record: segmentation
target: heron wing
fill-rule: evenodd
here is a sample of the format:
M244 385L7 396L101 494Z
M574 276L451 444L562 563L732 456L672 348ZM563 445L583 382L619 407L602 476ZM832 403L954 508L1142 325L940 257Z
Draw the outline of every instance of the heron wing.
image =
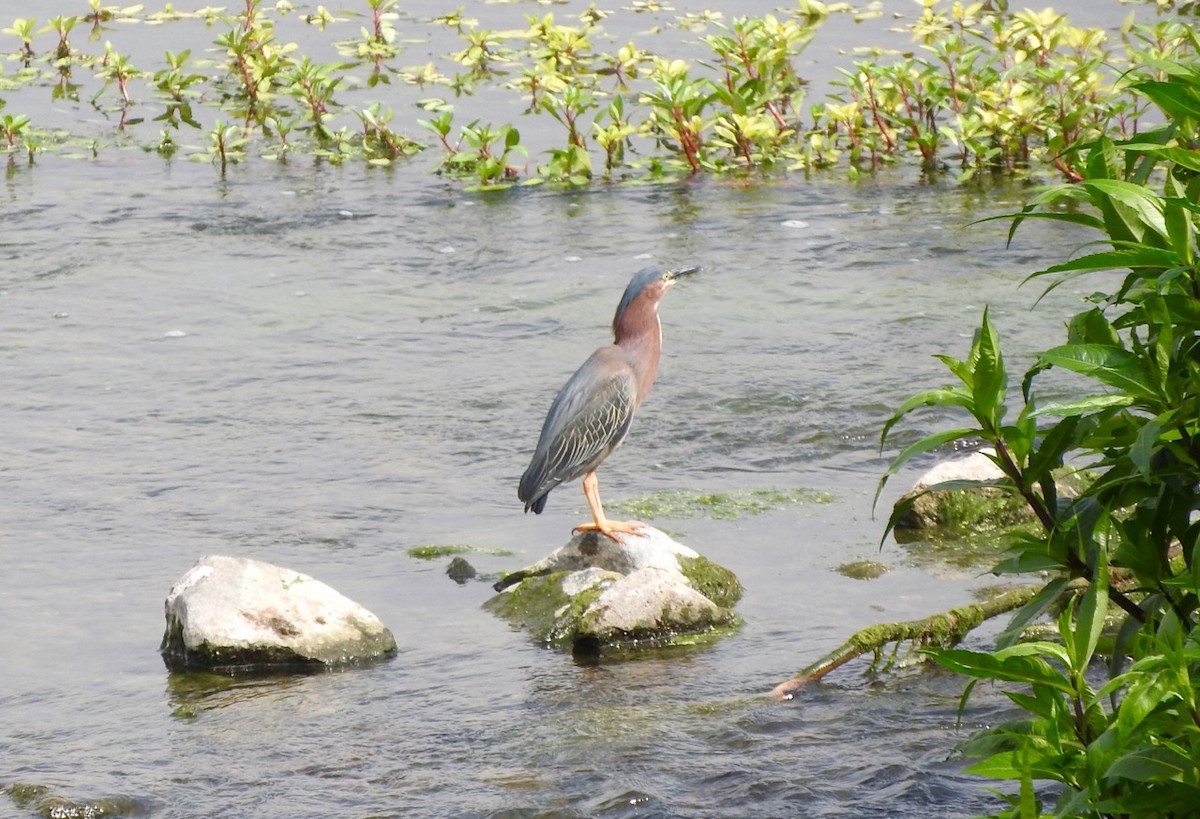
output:
M567 382L556 397L546 417L534 456L520 483L518 496L527 506L540 513L546 495L559 484L579 477L596 468L628 433L633 417L636 385L632 370L609 348L601 348Z

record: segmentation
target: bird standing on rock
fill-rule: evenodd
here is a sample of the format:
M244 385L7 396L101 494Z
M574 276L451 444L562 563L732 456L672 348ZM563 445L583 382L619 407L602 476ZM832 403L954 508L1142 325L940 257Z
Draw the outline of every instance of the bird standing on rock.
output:
M639 533L645 524L634 521L610 521L604 516L595 470L628 434L635 411L646 397L656 376L661 353L662 340L658 306L666 291L679 279L701 270L697 266L673 270L651 265L636 273L624 292L613 319L614 343L597 349L559 391L547 414L531 463L520 480L518 498L525 503L525 511L543 512L548 493L560 484L583 476L583 489L593 520L574 530L596 530L615 540L617 533Z

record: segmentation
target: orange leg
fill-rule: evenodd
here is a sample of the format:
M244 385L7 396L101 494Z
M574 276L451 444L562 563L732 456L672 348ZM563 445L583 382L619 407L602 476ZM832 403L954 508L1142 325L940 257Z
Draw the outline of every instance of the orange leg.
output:
M640 534L645 524L635 521L610 521L605 517L600 498L596 473L593 471L586 474L583 480L583 489L586 500L593 517L593 522L579 525L573 531L598 531L617 541L616 533Z

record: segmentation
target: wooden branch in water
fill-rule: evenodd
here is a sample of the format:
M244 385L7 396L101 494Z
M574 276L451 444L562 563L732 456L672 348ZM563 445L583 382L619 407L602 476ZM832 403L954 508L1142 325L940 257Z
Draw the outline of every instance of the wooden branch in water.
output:
M836 649L802 670L793 678L775 687L771 694L778 700L791 699L797 691L810 682L818 680L849 661L869 652L878 656L885 644L911 642L918 646L932 646L949 647L958 643L972 630L988 619L1020 607L1034 597L1044 586L1037 584L1009 590L986 601L956 608L916 621L879 624L858 631Z

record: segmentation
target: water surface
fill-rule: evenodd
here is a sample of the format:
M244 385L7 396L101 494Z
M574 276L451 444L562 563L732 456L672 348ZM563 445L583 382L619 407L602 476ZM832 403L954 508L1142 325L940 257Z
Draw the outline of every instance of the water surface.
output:
M953 758L959 679L930 670L872 678L852 664L782 705L762 694L869 623L917 618L967 601L992 578L880 541L871 495L894 449L879 453L878 432L894 407L916 391L949 381L934 353L963 356L986 303L1017 373L1033 351L1053 343L1092 284L1061 288L1031 311L1041 289L1017 284L1084 238L1055 225L1028 224L1008 248L1003 225L971 221L1020 207L1023 189L976 190L891 172L851 184L837 175L758 182L722 180L477 194L429 175L430 157L392 169L251 161L222 178L211 165L114 150L84 162L52 156L11 164L0 188L0 559L0 714L0 783L38 784L82 804L111 798L127 812L155 816L915 816L975 814L995 805ZM607 341L612 312L631 273L647 263L702 264L706 272L674 289L662 306L665 351L659 377L626 445L601 470L602 493L614 501L656 491L819 490L835 500L737 520L655 520L743 579L742 630L708 648L588 666L532 643L480 609L489 583L452 584L441 561L417 561L405 550L423 544L466 544L515 554L471 557L481 572L512 571L562 544L585 510L577 485L556 489L543 516L522 515L515 489L554 391L593 348ZM352 672L217 685L167 674L158 655L166 591L196 559L211 552L259 558L314 575L378 613L401 646L394 660ZM859 558L882 559L892 570L873 582L844 578L835 567ZM900 444L962 420L931 411L896 432ZM1002 698L980 689L967 728L999 718ZM901 475L882 497L885 509L928 461ZM12 801L0 798L0 815L24 816Z
M986 302L1015 360L1052 341L1082 294L1064 287L1030 312L1039 290L1016 287L1023 275L1064 252L1062 231L1031 224L1007 250L1001 226L964 228L969 220L1017 206L1020 194L931 188L903 175L851 185L836 179L747 185L702 181L657 186L474 195L411 171L253 164L221 182L205 164L46 160L10 176L2 187L5 233L0 249L0 415L4 420L0 523L4 780L41 784L78 801L122 796L156 816L645 815L924 815L983 811L987 798L951 761L959 680L930 671L872 681L852 666L782 706L760 695L865 624L920 617L966 601L989 577L924 561L890 543L881 550L870 498L883 468L877 433L892 408L916 390L947 381L932 353L963 354ZM513 570L561 544L585 510L577 485L556 489L543 516L523 515L514 490L553 392L589 351L602 342L627 277L649 261L704 264L704 274L674 289L662 306L666 350L659 378L627 444L601 470L602 491L612 500L665 490L816 489L836 500L732 521L656 520L743 579L743 630L708 649L588 667L536 645L480 610L488 584L453 585L440 562L407 557L417 544L469 544L516 554L471 558L483 572ZM314 575L375 611L395 632L401 649L394 661L352 672L260 682L199 694L165 672L157 653L165 592L204 553L257 557ZM893 570L874 582L846 579L834 568L861 557L880 558ZM905 429L901 439L942 428L950 420L929 414ZM985 694L969 719L988 720L997 704Z

